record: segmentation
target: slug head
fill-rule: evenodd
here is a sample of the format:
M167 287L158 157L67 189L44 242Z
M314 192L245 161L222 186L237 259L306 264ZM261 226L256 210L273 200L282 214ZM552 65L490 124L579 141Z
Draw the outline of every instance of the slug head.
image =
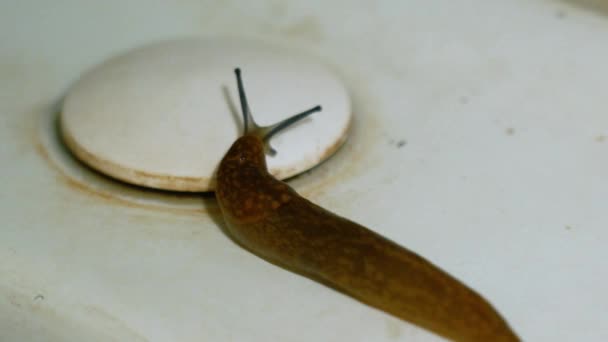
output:
M246 134L237 139L230 148L224 157L222 161L223 166L233 170L242 169L246 167L250 167L266 169L266 162L264 154L264 149L265 149L263 140L259 136L248 134Z
M254 136L258 138L262 144L263 148L263 152L266 152L271 155L275 155L276 151L270 146L269 141L273 135L312 114L322 110L321 106L317 106L305 111L287 118L279 122L269 126L260 126L256 124L249 107L242 79L240 69L236 68L235 70L243 119L244 132L242 137L237 142L248 136ZM253 140L245 139L249 141Z

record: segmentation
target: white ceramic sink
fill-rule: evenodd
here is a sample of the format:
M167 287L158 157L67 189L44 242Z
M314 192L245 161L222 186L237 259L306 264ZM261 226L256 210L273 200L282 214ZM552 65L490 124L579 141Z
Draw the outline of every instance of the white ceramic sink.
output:
M11 1L0 5L0 214L0 341L437 341L437 337L314 282L271 265L236 246L223 232L221 217L212 195L182 195L144 190L107 179L77 163L58 142L54 122L61 97L82 72L120 51L158 40L188 36L238 36L307 49L338 72L351 91L355 121L348 143L329 161L289 182L303 195L329 209L357 221L422 254L485 295L498 308L526 341L608 341L608 272L606 267L608 231L608 67L608 8L602 1L460 1L308 2L267 0L247 3L204 1L155 2L114 0L94 3L75 1Z

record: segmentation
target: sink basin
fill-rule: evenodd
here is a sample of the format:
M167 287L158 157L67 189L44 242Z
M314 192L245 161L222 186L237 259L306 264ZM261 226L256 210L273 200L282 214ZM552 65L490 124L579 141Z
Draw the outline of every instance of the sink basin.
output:
M438 337L315 282L269 264L237 246L224 232L223 221L212 194L185 194L144 189L107 178L74 159L57 136L56 120L64 93L87 69L124 50L165 39L194 36L256 39L303 50L323 60L344 81L352 97L354 121L348 141L333 157L311 170L288 181L302 195L328 209L359 222L426 257L489 298L525 341L608 341L608 274L605 270L607 231L608 114L605 102L608 18L605 8L590 1L488 2L421 1L345 4L325 1L263 1L254 3L183 1L173 4L114 0L96 4L62 1L47 5L29 1L0 5L0 179L0 341L440 341Z

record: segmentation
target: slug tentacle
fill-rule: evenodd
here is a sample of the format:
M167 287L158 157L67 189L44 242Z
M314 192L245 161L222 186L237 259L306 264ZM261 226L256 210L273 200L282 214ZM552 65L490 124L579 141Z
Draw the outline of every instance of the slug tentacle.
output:
M258 131L260 127L256 124L251 112L246 95L241 75L241 71L240 68L236 68L234 71L236 75L241 109L243 117L244 131L243 135Z
M234 70L236 75L239 94L244 124L244 131L243 135L249 134L259 136L264 143L265 151L272 156L276 155L276 150L271 147L269 143L270 138L275 134L314 113L322 110L322 107L319 105L283 120L277 123L267 126L259 126L255 121L250 109L243 83L240 68Z
M251 124L252 132L247 124L245 134L235 141L221 162L217 172L216 195L230 235L242 246L264 259L338 290L369 305L455 341L519 341L518 337L491 304L474 291L424 258L363 226L327 211L302 197L294 190L268 173L264 153L268 139L275 132L320 109L316 107L270 127L262 128L255 125L247 104L238 68L236 71L244 119Z

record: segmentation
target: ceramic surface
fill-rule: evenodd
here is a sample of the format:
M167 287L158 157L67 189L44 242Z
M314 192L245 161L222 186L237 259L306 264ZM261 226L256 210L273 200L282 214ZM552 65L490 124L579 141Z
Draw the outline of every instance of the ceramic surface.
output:
M309 51L333 66L351 92L355 117L352 136L333 158L289 183L307 198L367 226L420 253L488 297L526 341L608 341L607 257L608 123L606 96L608 77L608 8L601 1L385 1L381 2L273 1L84 2L63 0L47 3L33 1L3 2L0 8L0 180L0 341L437 341L436 337L316 283L269 264L238 247L225 234L213 196L179 195L146 191L107 179L76 163L53 137L59 99L83 72L111 55L146 43L183 36L246 36Z

